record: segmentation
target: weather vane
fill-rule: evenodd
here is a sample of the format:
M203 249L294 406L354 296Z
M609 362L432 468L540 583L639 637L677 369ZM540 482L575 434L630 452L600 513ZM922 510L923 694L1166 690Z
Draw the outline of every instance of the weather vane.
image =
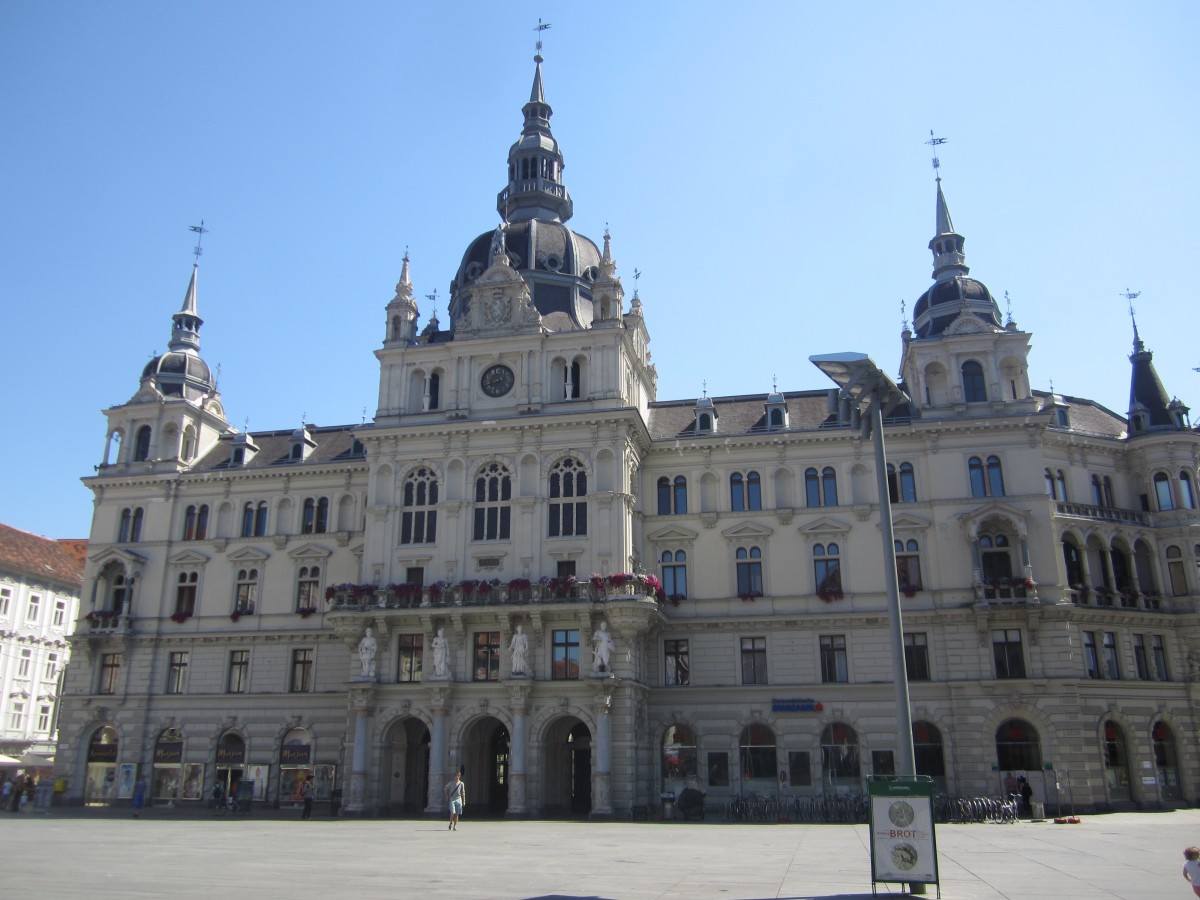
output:
M543 23L541 19L539 18L537 26L533 29L538 35L535 46L537 55L540 62L541 51L543 47L543 43L541 37L542 33L551 27L551 23Z
M946 143L948 139L935 136L932 128L930 131L930 140L924 142L933 148L934 154L932 158L932 165L935 171L940 170L940 161L937 155L937 148ZM938 177L940 178L940 172Z
M642 273L635 266L634 275L635 286L634 293L634 298L638 298L638 283Z
M198 261L202 253L202 249L201 245L203 234L209 232L204 226L204 220L202 219L200 225L193 225L189 226L189 230L198 235L196 246L194 248L194 254L195 264L198 265Z

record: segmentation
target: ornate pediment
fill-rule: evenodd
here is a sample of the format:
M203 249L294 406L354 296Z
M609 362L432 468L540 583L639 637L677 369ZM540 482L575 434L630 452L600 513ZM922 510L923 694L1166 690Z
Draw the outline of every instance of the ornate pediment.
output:
M288 551L288 556L293 559L312 558L327 558L332 555L332 551L319 544L311 543L307 543Z
M269 554L255 547L244 547L228 555L228 559L233 562L264 562L268 559Z
M811 537L822 535L843 535L851 531L851 525L841 521L827 517L823 517L798 528L799 534Z
M692 542L697 538L698 532L672 524L647 535L647 540L653 543L669 543Z
M772 529L750 522L744 522L722 531L722 536L728 541L753 540L759 540L767 538L773 533Z
M189 548L174 555L168 558L168 562L173 565L201 565L205 564L209 561L210 557L194 549Z

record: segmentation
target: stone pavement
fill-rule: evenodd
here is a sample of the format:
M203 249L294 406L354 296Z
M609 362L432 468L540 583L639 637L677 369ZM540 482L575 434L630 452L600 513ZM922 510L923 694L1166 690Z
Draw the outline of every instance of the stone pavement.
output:
M246 819L151 808L134 820L128 810L72 810L0 815L0 896L7 898L251 898L261 900L321 897L520 900L678 898L682 900L759 900L765 898L862 900L871 896L868 829L863 825L809 825L472 821L469 810L457 833L439 821L317 818L303 823L294 812L272 812ZM1114 898L1133 900L1193 897L1180 875L1183 846L1200 842L1200 809L1162 813L1131 813L1084 817L1080 825L1042 823L947 825L937 829L942 896L951 900ZM900 884L878 884L879 894L903 895Z

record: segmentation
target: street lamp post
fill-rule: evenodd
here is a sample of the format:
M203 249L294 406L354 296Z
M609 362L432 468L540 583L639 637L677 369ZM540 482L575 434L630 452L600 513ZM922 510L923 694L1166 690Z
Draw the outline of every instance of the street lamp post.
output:
M848 352L810 356L810 361L840 386L842 395L863 413L863 433L873 432L873 438L883 549L884 574L889 608L890 634L897 709L897 774L912 777L916 775L908 681L906 672L902 614L899 597L891 503L886 467L883 417L890 410L907 399L903 392L866 354Z

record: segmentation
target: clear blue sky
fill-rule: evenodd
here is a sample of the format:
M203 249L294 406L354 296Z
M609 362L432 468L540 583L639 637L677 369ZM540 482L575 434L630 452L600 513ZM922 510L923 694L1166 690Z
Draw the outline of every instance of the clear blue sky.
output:
M442 323L448 286L468 241L496 224L495 202L532 78L533 25L546 19L544 78L576 211L572 226L599 241L607 222L627 292L637 267L662 400L745 393L826 387L809 354L861 350L894 373L900 360L901 300L911 305L929 284L935 201L928 132L949 138L940 152L945 191L972 270L1033 334L1032 383L1127 410L1131 329L1122 290L1138 290L1137 322L1168 391L1200 408L1195 288L1200 180L1197 173L1200 6L1193 2L815 3L624 2L588 3L81 2L9 0L0 5L0 302L6 387L1 393L0 522L56 538L88 535L92 495L77 481L102 459L105 408L129 400L149 355L164 349L191 270L192 223L206 221L199 294L204 358L215 367L230 422L256 430L357 423L377 405L377 348L406 245L418 297L437 291Z

